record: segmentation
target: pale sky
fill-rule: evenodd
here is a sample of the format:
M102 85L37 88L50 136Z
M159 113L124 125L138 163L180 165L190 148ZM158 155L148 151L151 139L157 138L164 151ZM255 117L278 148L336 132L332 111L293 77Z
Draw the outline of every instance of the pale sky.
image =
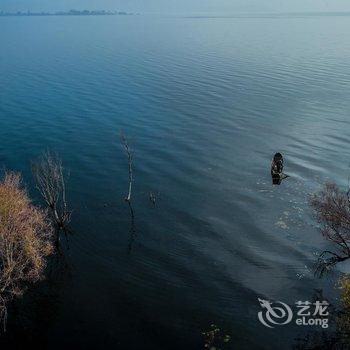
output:
M276 12L329 11L350 11L350 0L0 0L0 10L7 11L29 10L34 11L51 11L75 9L90 9L123 10L127 11L145 13L167 13L171 14L182 13L224 13L247 12Z

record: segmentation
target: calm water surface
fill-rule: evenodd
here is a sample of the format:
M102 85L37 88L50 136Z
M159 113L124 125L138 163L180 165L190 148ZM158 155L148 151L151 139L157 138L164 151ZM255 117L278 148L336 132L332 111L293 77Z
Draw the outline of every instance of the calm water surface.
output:
M130 17L56 17L0 18L0 165L22 172L31 195L38 201L30 176L30 160L48 148L59 152L69 172L69 200L74 211L72 224L75 233L65 245L64 257L47 282L31 290L10 317L8 334L0 342L9 345L23 340L51 348L65 348L175 349L203 349L201 332L214 322L232 337L228 349L279 349L293 346L295 338L307 330L292 325L269 330L257 322L258 297L290 303L310 299L314 288L323 288L326 295L332 298L333 277L319 281L313 277L312 268L316 253L327 246L314 227L306 197L328 178L346 187L349 173L350 59L349 16L308 16L248 18L169 18L135 16ZM130 214L123 199L127 190L127 160L120 146L119 136L121 129L127 135L134 150L135 184L133 194L136 234L130 235ZM277 150L285 155L286 171L291 177L280 186L272 187L269 175L270 158ZM158 195L156 207L149 200L150 190Z

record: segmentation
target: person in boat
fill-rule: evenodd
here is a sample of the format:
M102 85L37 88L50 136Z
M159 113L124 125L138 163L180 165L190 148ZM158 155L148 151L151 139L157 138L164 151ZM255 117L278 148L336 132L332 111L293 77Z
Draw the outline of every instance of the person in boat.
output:
M277 184L278 186L280 184L282 179L283 179L283 158L282 154L278 152L274 156L271 165L271 172L272 180L273 184Z
M271 174L274 175L278 175L282 174L283 170L283 157L281 153L276 153L273 158L271 165Z

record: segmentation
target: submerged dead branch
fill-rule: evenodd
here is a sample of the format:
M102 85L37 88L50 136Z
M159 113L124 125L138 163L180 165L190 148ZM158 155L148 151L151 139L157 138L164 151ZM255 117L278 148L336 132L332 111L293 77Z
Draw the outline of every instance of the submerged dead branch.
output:
M71 217L71 212L68 208L66 197L66 188L64 171L61 159L56 155L54 155L49 152L44 152L39 159L32 163L32 172L36 183L36 187L49 208L51 216L56 228L56 244L59 245L59 234L62 229L65 234L69 231L67 225L69 224Z
M331 269L340 262L342 262L350 258L350 211L349 192L342 191L333 183L326 183L321 191L311 197L310 204L314 211L316 219L321 226L320 231L325 238L333 244L334 250L325 250L320 255L316 267L315 273L320 276Z
M128 139L126 137L122 132L121 134L121 143L126 153L128 161L128 181L129 179L128 188L128 193L126 197L124 198L125 200L128 204L130 215L130 224L129 235L130 237L128 249L129 253L131 253L137 234L135 224L135 213L132 204L132 195L133 173L133 153L129 145Z
M126 137L122 132L121 134L121 142L124 149L126 153L128 160L128 170L129 178L128 193L126 197L125 198L126 201L130 202L131 200L132 189L133 177L133 153L130 148L128 141Z

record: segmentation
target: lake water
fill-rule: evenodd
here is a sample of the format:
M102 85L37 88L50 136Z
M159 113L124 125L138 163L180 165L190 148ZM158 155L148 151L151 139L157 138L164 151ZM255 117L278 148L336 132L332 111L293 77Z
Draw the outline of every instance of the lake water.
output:
M347 187L349 173L350 61L349 16L325 16L295 15L285 16L196 18L136 16L126 17L0 17L0 166L21 171L32 197L39 202L30 174L30 161L47 148L58 152L70 174L68 186L70 206L74 209L72 224L75 233L64 246L64 255L46 282L33 288L10 315L7 335L1 337L1 344L11 345L21 342L56 348L179 349L203 349L202 333L214 323L232 337L227 349L290 349L299 335L316 329L288 325L269 330L258 322L257 313L261 310L257 298L283 301L292 305L297 301L311 299L314 288L322 288L328 298L334 297L333 285L335 277L319 280L312 276L316 253L328 246L315 228L307 202L308 194L318 189L326 179ZM134 172L133 205L135 213L135 234L130 235L131 221L128 207L124 200L128 185L127 159L120 144L120 131L126 134L134 151ZM270 159L277 150L285 155L285 172L291 176L279 186L271 186ZM149 200L150 191L158 196L155 207Z

